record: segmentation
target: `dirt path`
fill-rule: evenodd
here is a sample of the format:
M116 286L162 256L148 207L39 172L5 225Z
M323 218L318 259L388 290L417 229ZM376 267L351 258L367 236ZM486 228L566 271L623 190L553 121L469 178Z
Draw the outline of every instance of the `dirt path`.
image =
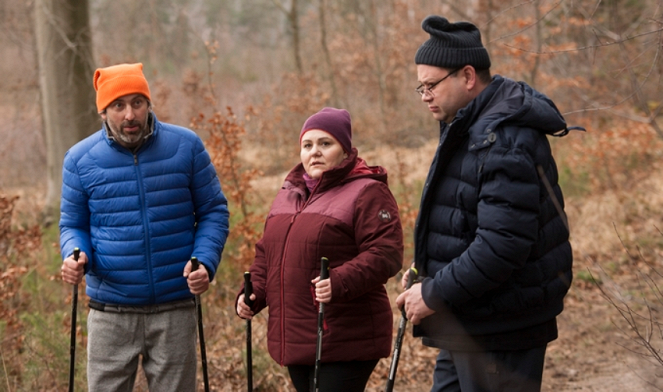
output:
M592 283L576 280L567 297L565 310L558 318L559 338L550 344L548 348L544 373L542 392L628 392L663 391L663 367L649 358L643 358L633 354L637 347L619 328L625 328L623 321L616 310ZM413 392L428 392L432 383L432 370L436 351L422 346L420 341L411 337L411 331L408 331L401 356L395 390ZM378 374L387 374L389 363L382 360L375 372L368 392L375 392L384 390L384 377L377 377ZM578 265L576 269L584 269L584 265ZM659 342L661 336L655 337Z
M635 350L643 351L617 327L624 328L623 321L614 307L594 288L581 289L574 287L570 292L565 310L559 318L559 339L553 342L549 347L544 375L544 391L585 391L608 392L634 392L663 390L662 367L650 358L644 358L635 354Z

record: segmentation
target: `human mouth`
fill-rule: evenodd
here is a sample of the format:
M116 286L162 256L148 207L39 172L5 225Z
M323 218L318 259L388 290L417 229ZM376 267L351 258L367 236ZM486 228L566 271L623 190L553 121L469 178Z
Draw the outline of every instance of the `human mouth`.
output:
M132 133L137 132L140 128L139 124L135 123L129 123L125 125L123 125L122 129L126 132Z
M140 130L141 129L137 126L130 126L128 127L123 127L123 133L129 136L134 136L139 134Z

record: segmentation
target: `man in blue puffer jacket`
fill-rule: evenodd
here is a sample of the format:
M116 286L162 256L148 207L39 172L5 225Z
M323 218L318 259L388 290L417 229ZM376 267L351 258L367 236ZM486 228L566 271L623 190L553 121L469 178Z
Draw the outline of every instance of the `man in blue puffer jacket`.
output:
M526 84L490 74L490 57L482 44L479 29L467 22L450 23L441 16L428 16L421 25L431 36L418 50L415 57L420 85L417 91L435 119L440 121L440 141L423 190L420 210L415 229L415 263L422 280L397 298L397 305L405 307L408 318L415 324L414 335L421 337L424 345L440 348L435 367L433 391L540 391L546 345L558 336L556 317L563 309L563 300L572 280L572 252L556 166L546 134L560 136L568 133L565 121L552 101Z
M63 281L78 285L86 274L86 292L90 299L90 312L88 316L88 387L90 391L132 391L140 358L151 391L194 391L196 387L196 326L194 296L207 290L216 272L228 233L228 208L216 172L200 138L193 131L177 126L159 122L152 111L149 87L142 71L142 63L118 65L95 70L94 79L97 108L103 121L102 129L72 147L64 157L60 228L61 253L64 259L61 270ZM204 268L191 272L191 256L196 256ZM77 262L72 256L74 247L82 250Z

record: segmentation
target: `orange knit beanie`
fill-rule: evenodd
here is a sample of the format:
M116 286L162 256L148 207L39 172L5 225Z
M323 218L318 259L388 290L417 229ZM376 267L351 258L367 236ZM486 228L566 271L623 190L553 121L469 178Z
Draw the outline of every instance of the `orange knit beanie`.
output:
M121 96L138 93L143 95L151 102L149 86L147 81L142 71L143 66L141 62L133 64L120 64L104 68L100 68L95 71L93 82L94 87L97 93L96 102L98 112L101 113L108 105Z

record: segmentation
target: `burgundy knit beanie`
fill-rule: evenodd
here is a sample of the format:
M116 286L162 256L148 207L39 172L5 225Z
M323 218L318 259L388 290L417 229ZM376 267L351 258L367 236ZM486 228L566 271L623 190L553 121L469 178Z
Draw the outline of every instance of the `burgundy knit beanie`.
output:
M351 120L349 112L344 109L339 109L326 107L321 110L307 119L302 128L300 135L300 145L303 136L307 131L317 129L327 132L333 136L341 145L346 153L350 153L352 149L352 137Z

